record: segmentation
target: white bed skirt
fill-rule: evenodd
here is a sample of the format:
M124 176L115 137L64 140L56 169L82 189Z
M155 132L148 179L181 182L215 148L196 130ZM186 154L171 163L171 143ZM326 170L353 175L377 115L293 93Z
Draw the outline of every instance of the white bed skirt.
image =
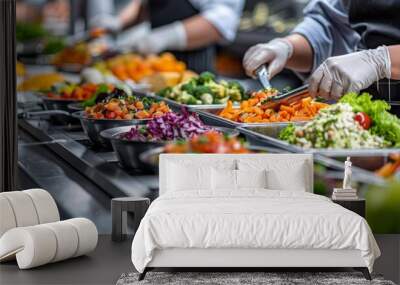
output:
M318 249L222 249L216 249L170 248L172 249L155 250L153 258L147 267L365 267L367 266L361 255L360 250L340 250Z

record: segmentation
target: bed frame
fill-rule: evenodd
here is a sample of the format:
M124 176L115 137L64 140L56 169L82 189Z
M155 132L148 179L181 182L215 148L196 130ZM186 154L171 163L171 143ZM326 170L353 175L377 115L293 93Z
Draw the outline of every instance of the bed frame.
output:
M139 276L139 280L143 280L147 272L156 268L200 268L213 270L219 268L228 268L235 271L244 271L256 268L258 270L269 268L309 268L353 268L356 270L361 271L367 280L371 280L370 274L365 262L362 258L360 250L300 249L265 249L233 248L209 248L205 249L189 248L171 248L156 250L151 261ZM178 160L185 156L190 159L197 160L197 163L206 163L210 164L215 159L233 159L255 157L251 154L225 155L210 155L202 154L201 156L190 154L180 155L169 154L160 156L160 194L166 192L168 161ZM313 192L313 160L312 155L306 154L270 154L266 155L257 155L257 159L266 159L271 160L283 158L294 160L302 160L306 162L305 174L308 179L306 191Z
M358 271L361 271L367 280L372 279L359 250L339 250L305 249L238 249L234 248L220 249L216 249L170 248L172 249L156 250L154 253L153 259L139 276L139 280L143 280L147 272L157 268L211 268L231 268L238 271L246 271L246 269L279 268L353 268Z

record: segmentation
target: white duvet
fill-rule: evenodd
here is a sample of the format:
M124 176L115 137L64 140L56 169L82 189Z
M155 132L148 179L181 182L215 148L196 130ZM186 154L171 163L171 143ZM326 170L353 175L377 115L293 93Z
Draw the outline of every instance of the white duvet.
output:
M278 191L249 189L249 191L238 191L231 193L223 193L208 195L204 192L200 195L195 191L175 192L164 194L154 201L141 222L132 244L132 261L137 270L141 273L152 258L155 249L175 248L236 248L311 249L359 249L367 266L371 272L374 261L380 254L379 249L367 223L362 217L334 203L327 198L319 195L297 191Z

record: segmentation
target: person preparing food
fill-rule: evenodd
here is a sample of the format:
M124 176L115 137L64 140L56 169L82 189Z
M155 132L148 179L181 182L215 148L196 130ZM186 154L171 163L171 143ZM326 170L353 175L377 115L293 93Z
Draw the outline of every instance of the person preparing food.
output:
M166 50L172 51L177 58L185 62L189 69L199 72L213 70L213 66L215 50L215 44L223 40L230 41L234 39L239 21L244 2L243 0L221 0L215 1L183 0L149 0L145 1L137 0L132 0L122 11L117 17L102 17L98 19L94 18L91 24L106 28L115 32L120 30L135 20L139 13L139 9L142 4L146 4L149 16L149 21L151 25L151 32L147 34L141 39L133 41L129 44L132 49L144 54L156 54Z
M390 83L394 86L400 86L400 69L400 19L397 14L400 9L400 0L383 0L379 1L367 0L314 0L309 3L304 10L305 18L287 37L275 39L269 42L256 45L250 48L246 53L243 60L243 64L247 74L252 77L257 68L264 64L268 64L269 77L273 77L285 67L301 73L312 73L309 79L309 90L312 96L320 96L327 99L338 99L344 94L351 91L356 92L369 88L369 92L373 94L376 99L383 99L390 103L400 100L400 92L384 92L380 86ZM372 85L377 82L377 86Z

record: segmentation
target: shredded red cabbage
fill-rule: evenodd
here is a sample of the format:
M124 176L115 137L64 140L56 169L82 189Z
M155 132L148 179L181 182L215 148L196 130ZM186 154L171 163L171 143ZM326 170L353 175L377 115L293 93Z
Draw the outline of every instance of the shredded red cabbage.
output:
M179 139L187 139L192 137L212 130L212 128L203 124L197 113L190 113L187 109L183 109L180 114L171 112L167 113L162 116L154 118L145 125L132 127L130 131L120 135L121 139L146 142L147 141L169 141Z

